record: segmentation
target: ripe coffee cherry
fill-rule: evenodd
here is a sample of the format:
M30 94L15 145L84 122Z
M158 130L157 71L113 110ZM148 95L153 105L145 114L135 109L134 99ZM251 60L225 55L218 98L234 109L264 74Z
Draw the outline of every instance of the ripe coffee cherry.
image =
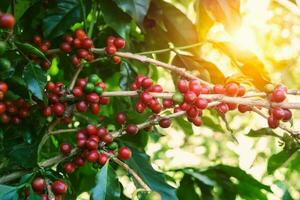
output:
M194 105L199 109L203 109L202 110L206 108L207 108L208 104L208 101L205 99L200 98L196 98L195 103L194 101Z
M102 127L98 129L97 134L98 137L102 137L108 133L108 131L103 127Z
M86 143L86 139L77 139L77 145L80 149L81 148L85 147Z
M192 107L189 109L188 109L186 113L188 117L193 119L194 118L198 116L199 115L199 111L196 109L198 108Z
M103 142L107 143L105 144L110 144L113 140L114 139L112 135L109 133L106 134L101 138Z
M180 109L186 111L190 109L191 107L191 105L185 102L181 104L180 105Z
M116 48L120 49L125 47L125 40L122 38L117 38L114 40L114 44Z
M90 107L92 113L96 115L97 114L99 113L101 108L99 104L91 104Z
M97 151L98 150L93 150L89 152L88 152L86 156L86 159L91 162L96 162L98 159L99 155Z
M202 126L203 123L200 117L196 117L192 119L192 123L196 126Z
M65 172L69 174L73 173L75 171L76 167L76 165L75 164L71 162L66 162L68 163L65 163L63 167Z
M100 155L99 153L99 157L98 161L100 165L105 165L108 159L108 156L105 154L101 153Z
M283 109L279 107L272 109L272 114L274 118L278 120L282 120L284 118L285 114L285 113L284 109Z
M86 59L89 54L89 52L85 49L80 49L78 50L76 56L77 54L78 58L81 58Z
M82 29L77 29L75 32L76 39L77 37L79 40L83 40L87 37L85 31Z
M88 49L92 48L93 45L93 41L91 39L87 38L85 38L82 42L82 47L86 49Z
M239 88L237 96L244 96L246 92L246 88L242 86L239 86Z
M97 149L98 147L98 143L94 140L89 138L86 142L86 147L91 150Z
M31 184L32 188L35 192L40 193L45 189L45 186L46 184L44 179L40 177L36 177L32 182Z
M59 195L63 194L67 192L68 186L65 184L66 183L60 180L56 180L55 183L54 181L51 187L54 194Z
M11 14L5 13L6 14L2 14L0 17L0 28L12 29L13 28L15 23L15 19Z
M145 103L144 105L143 102L139 101L137 101L135 105L135 108L138 113L143 113L145 111L146 107Z
M118 157L123 160L127 160L131 158L132 154L131 150L127 147L126 146L122 146L124 147L119 148L118 153Z
M117 56L113 56L113 63L118 64L121 62L121 57Z
M114 45L114 42L116 38L113 36L109 36L106 41L106 45L109 46L110 45Z
M189 84L189 90L195 93L197 96L200 95L200 94L202 90L202 86L201 88L200 84L191 82Z
M47 45L42 44L40 47L40 50L44 53L46 53L48 50L49 49Z
M59 103L55 103L52 109L54 110L52 110L54 114L58 116L62 116L64 114L65 108L63 104Z
M251 111L251 108L249 106L240 104L239 106L238 104L238 108L239 112L244 113L248 111Z
M213 92L216 94L225 94L226 92L226 90L223 85L216 84L213 88Z
M74 40L72 36L67 34L66 36L65 34L63 38L64 42L65 42L71 45L73 41Z
M80 102L76 103L76 108L78 112L86 112L88 108L88 106L86 102L84 101L78 101Z
M62 44L61 42L60 48L63 52L67 52L67 53L72 51L72 48L70 44L65 42L63 42Z
M1 81L0 82L0 91L4 93L5 94L7 92L8 88L8 86L5 82Z
M143 89L147 89L150 88L153 84L153 83L152 79L148 78L144 78L141 84L141 85Z
M279 120L275 119L272 115L268 117L268 124L270 128L274 129L278 127L279 125Z
M42 200L49 200L48 197L48 195L46 194L41 194L39 195Z
M4 113L6 110L6 105L4 103L0 102L0 115Z
M191 91L187 91L189 92L184 93L184 101L187 103L193 103L197 97L195 93Z
M165 128L166 128L170 127L171 123L171 119L167 118L164 118L160 120L159 123L160 127Z
M109 97L101 97L100 100L100 104L104 105L108 105L109 103Z
M82 157L78 156L74 159L74 163L78 166L84 166L85 162L85 161Z
M126 130L127 134L132 135L136 135L137 134L139 129L138 129L137 125L133 124L129 124L126 128Z
M65 155L71 154L70 153L72 148L70 144L66 143L61 143L60 146L60 152Z
M228 83L228 85L227 83L225 87L226 91L226 95L231 96L236 96L238 94L239 90L239 85L235 83Z
M172 107L174 102L173 101L172 99L163 99L163 104L164 108L171 108Z
M152 96L147 92L142 92L140 96L140 98L144 104L149 104L151 102L152 98Z
M94 125L89 124L86 128L87 133L90 135L97 135L97 131L98 131L96 126Z
M55 195L54 200L62 200L62 195Z
M217 107L218 111L224 114L229 111L229 109L228 105L224 103L221 103L217 105Z
M74 47L78 49L82 47L82 42L77 38L76 37L73 41L73 45L76 46Z
M100 100L100 98L98 94L94 93L89 93L86 98L89 103L98 103Z
M41 65L44 70L48 70L50 67L51 63L49 61L45 60L41 63Z
M40 36L39 35L35 35L33 38L33 42L37 45L40 46L42 44L42 40Z
M52 82L48 82L46 87L47 91L54 91L54 90L56 86L55 87L55 83Z
M21 123L21 119L18 117L14 116L13 119L13 123L16 124L20 124Z
M236 109L238 105L233 103L227 103L229 110L235 110Z
M290 120L292 116L292 112L288 109L284 109L284 116L282 120L285 122L289 121Z
M126 113L120 112L119 111L116 115L115 120L118 124L125 124L127 120L127 118L125 114Z
M117 50L115 46L114 45L110 45L106 47L105 50L108 55L112 55L116 53Z
M274 90L271 96L271 100L275 102L279 103L285 100L286 98L285 91L280 89L275 89L277 90Z
M179 80L177 83L177 87L180 92L182 93L186 93L189 89L189 84L187 80Z
M83 95L83 91L82 88L81 88L77 86L73 88L75 89L72 90L74 96L77 97L81 97Z

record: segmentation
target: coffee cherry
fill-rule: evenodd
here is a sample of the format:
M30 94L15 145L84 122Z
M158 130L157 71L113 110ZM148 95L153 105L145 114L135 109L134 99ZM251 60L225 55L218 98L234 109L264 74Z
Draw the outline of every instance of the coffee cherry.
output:
M217 107L218 111L224 114L229 111L229 108L227 104L225 103L221 103L217 105Z
M67 192L68 186L65 184L66 183L60 180L58 180L54 182L53 183L51 187L54 194L59 195L63 194Z
M48 197L48 195L46 194L41 194L39 195L42 200L49 200Z
M180 103L180 109L186 111L190 109L191 107L191 105L185 102L184 101L181 105Z
M66 143L61 143L60 146L60 152L65 155L71 154L70 153L72 148L70 144Z
M89 124L86 128L87 133L90 135L96 135L98 130L96 129L98 128L94 125Z
M85 162L85 160L81 157L78 156L74 159L74 163L78 166L84 166Z
M147 104L145 105L149 104L152 99L152 96L147 92L142 92L140 96L140 98L144 104Z
M86 49L89 49L93 47L93 41L91 39L87 38L85 38L82 42L82 47Z
M76 46L74 47L78 49L82 47L82 42L77 38L76 37L73 41L73 45Z
M239 88L237 96L242 97L240 96L244 96L246 92L246 88L242 86L239 86Z
M90 103L98 103L100 100L100 98L98 94L94 93L90 93L86 96L86 100Z
M108 55L112 55L116 53L117 50L115 46L114 45L110 45L106 47L105 50Z
M90 107L92 113L96 115L97 114L99 113L101 108L99 104L91 104Z
M184 93L184 101L187 103L193 103L197 97L195 93L191 91L187 91L189 92Z
M239 112L244 113L248 111L251 111L251 109L248 105L244 105L240 104L239 106L238 104L238 108Z
M290 120L292 116L292 112L288 109L283 109L284 111L284 116L282 120L285 122L289 121Z
M64 41L65 42L71 45L73 42L74 38L70 35L66 34L68 35L64 35L63 39Z
M40 47L40 49L43 53L47 53L48 49L49 49L47 45L42 44Z
M143 102L139 101L137 101L135 105L135 108L138 113L143 113L145 111L146 107L146 106Z
M103 127L102 127L98 129L97 134L98 137L102 137L108 133L108 131Z
M62 200L62 195L55 195L54 200Z
M6 105L4 103L0 102L0 115L4 113L6 110Z
M201 84L195 83L193 83L192 80L189 84L189 90L195 93L197 96L200 95L202 88L200 85Z
M58 116L62 116L64 114L65 108L63 104L59 103L55 103L53 107L51 108L54 110L52 110L55 115Z
M79 39L79 40L83 40L87 37L85 31L82 29L77 29L75 32L75 37Z
M64 42L60 44L60 48L62 51L67 53L72 51L72 48L70 44L65 42Z
M187 80L179 80L177 83L177 87L180 92L182 93L186 93L189 89L189 84Z
M71 162L66 162L68 163L65 163L63 167L65 172L69 174L73 173L75 171L76 167L76 165L75 164Z
M113 63L115 64L119 64L121 61L121 57L117 56L113 56Z
M88 93L93 92L95 87L93 83L88 82L85 86L84 89L85 92Z
M108 159L108 156L105 154L104 153L100 153L99 156L99 157L98 161L100 165L105 165Z
M2 123L4 124L8 124L9 123L11 119L9 115L8 117L8 115L4 113L4 115L3 113L0 117Z
M115 120L117 123L121 125L126 123L127 119L126 115L124 115L126 114L122 112L118 112L116 115Z
M86 59L89 54L89 52L85 49L81 49L77 50L76 56L77 54L78 58Z
M166 128L170 127L171 123L171 119L167 118L164 118L160 120L159 123L160 127L165 128Z
M285 115L285 111L281 108L279 107L275 107L277 108L272 109L272 114L274 118L278 120L282 120L283 119Z
M271 100L275 102L279 103L285 100L286 98L285 91L283 90L278 89L274 90L271 96Z
M33 38L33 42L37 45L40 46L42 44L42 40L40 36L39 35L35 35Z
M8 88L8 86L5 82L1 81L0 82L0 91L4 93L5 94L7 92Z
M127 134L132 135L136 135L138 133L139 129L138 129L137 125L133 124L129 124L126 128L126 130Z
M97 149L98 147L98 143L94 140L89 138L86 142L86 147L91 150Z
M188 109L186 113L188 117L193 119L194 118L198 116L199 112L197 109L198 108L192 107L189 109Z
M118 153L118 157L123 160L127 160L131 158L132 154L131 150L127 147L126 146L122 146L124 147L119 148Z
M93 150L89 152L88 151L86 158L88 161L92 162L96 162L98 159L99 155L97 151L98 150Z
M46 184L44 179L40 177L36 177L32 182L31 184L32 188L35 192L40 193L45 189L45 186Z
M6 13L0 16L0 28L12 29L13 28L15 23L15 18L10 14Z
M120 49L125 47L125 40L122 38L117 38L114 40L114 44L116 48Z
M75 97L81 97L83 95L83 91L82 88L81 88L77 86L73 88L72 92Z
M116 38L113 36L109 36L106 41L106 45L109 46L110 45L114 45L114 42Z
M233 103L227 103L228 109L231 110L235 110L236 109L238 105Z
M84 101L78 101L80 102L76 103L76 108L78 112L86 112L88 108L88 106L86 102Z
M226 91L226 95L229 96L236 96L238 94L239 90L239 85L235 83L228 83L228 85L227 83L225 87Z
M156 84L154 85L149 88L149 92L154 92L159 93L163 92L163 87L162 89L161 85Z
M196 99L194 103L194 104L198 109L202 109L202 110L207 108L208 104L208 101L205 99L200 98L196 98Z
M108 105L109 103L109 97L101 97L100 100L100 104L104 105Z
M278 127L279 125L279 120L275 119L272 115L268 117L268 124L270 128L274 129Z
M216 84L213 88L213 92L216 94L225 94L226 92L226 90L223 85Z
M196 126L202 126L203 123L200 117L196 117L192 119L192 123Z
M149 88L153 85L153 83L152 79L148 78L144 78L141 84L142 88L145 90Z
M86 139L77 139L77 145L80 149L81 148L85 147L86 143Z
M164 108L171 108L172 107L174 102L173 101L172 99L163 99L163 104Z

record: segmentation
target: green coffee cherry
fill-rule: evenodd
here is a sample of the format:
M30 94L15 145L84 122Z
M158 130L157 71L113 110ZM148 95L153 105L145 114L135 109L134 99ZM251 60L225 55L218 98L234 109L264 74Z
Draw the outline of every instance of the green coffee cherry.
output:
M100 80L99 76L96 74L91 74L88 79L88 82L95 84L97 84Z
M0 70L7 70L11 68L11 63L8 59L2 58L0 60Z
M97 85L94 89L95 93L98 93L96 94L100 95L104 92L103 91L102 87L98 86Z
M5 53L7 49L7 45L6 42L0 41L0 55L4 54Z
M118 148L118 144L115 142L113 142L109 144L108 147L110 150L116 150Z
M93 92L95 87L93 83L88 82L85 86L84 89L85 92L88 93Z
M148 200L162 200L162 197L161 196L158 192L152 191L148 194L147 195L145 199Z
M172 98L174 102L179 104L183 102L184 98L182 94L177 92L173 95L173 97Z

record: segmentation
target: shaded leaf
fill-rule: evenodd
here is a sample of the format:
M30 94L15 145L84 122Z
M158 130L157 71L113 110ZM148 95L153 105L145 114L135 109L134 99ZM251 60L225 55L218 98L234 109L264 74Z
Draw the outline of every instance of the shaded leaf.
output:
M15 42L15 44L19 50L28 55L29 55L33 54L40 58L45 59L46 59L46 57L43 52L42 53L39 49L32 45L28 43L25 43Z
M43 91L46 85L47 81L47 79L46 72L42 70L40 66L36 64L30 63L29 64L25 66L22 76L25 82L26 82L27 88L31 91L33 95L37 97L38 99L43 100L44 93Z
M17 188L15 187L3 185L0 185L0 200L17 200L19 199L18 196Z
M280 152L271 156L268 160L267 169L268 174L271 174L276 170L287 162L290 158L297 150L298 149L285 150L285 149Z
M28 168L36 166L37 162L36 147L33 145L24 144L20 144L12 147L12 149L9 153L9 158L23 167L26 168Z
M112 200L116 199L116 200L120 198L120 185L118 181L118 179L115 173L114 169L112 169L108 161L101 169L97 174L96 179L96 184L97 184L92 190L92 199L97 200Z
M149 161L149 157L145 153L141 152L136 149L132 147L130 147L132 151L132 158L126 162L131 168L137 172L144 182L153 190L160 193L162 195L162 199L167 200L174 200L178 199L176 195L176 190L172 187L166 183L165 178L163 174L154 170Z
M120 78L120 82L119 84L121 89L124 90L128 90L130 88L130 84L134 82L136 75L137 75L128 62L122 61L120 67L120 73L121 77Z
M186 175L184 175L180 182L180 185L177 190L177 195L180 200L188 199L191 200L199 200L200 198L200 197L195 190L194 182L191 177L192 176Z
M277 136L273 131L272 129L268 128L260 128L262 129L255 130L251 129L246 135L246 136L251 137L256 137L271 136Z

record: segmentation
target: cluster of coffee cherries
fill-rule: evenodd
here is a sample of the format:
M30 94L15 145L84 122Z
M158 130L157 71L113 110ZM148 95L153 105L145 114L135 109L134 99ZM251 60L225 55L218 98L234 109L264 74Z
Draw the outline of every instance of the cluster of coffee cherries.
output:
M283 108L279 107L271 107L269 110L268 124L270 128L277 128L279 125L280 121L286 122L290 120L292 116L292 112L288 109ZM285 86L279 85L268 95L268 96L271 103L273 102L275 103L279 103L283 102L286 98L287 89Z
M46 180L43 178L38 176L33 179L31 183L31 186L34 192L40 196L42 200L48 200L47 187ZM68 190L68 186L64 181L60 180L55 180L48 183L51 185L51 190L54 194L55 196L55 200L61 200L63 196L67 191ZM30 191L27 187L25 190L25 195L27 198L30 194Z
M106 41L106 46L105 50L108 55L114 55L117 51L119 49L120 49L124 48L126 43L124 39L119 37L109 36ZM112 60L115 64L119 64L121 60L122 59L118 56L113 56L112 59Z
M132 152L128 147L124 146L118 148L118 144L115 142L113 142L113 137L107 129L103 127L98 128L94 125L89 124L85 129L79 130L76 134L77 147L81 150L81 153L75 157L70 161L64 163L63 168L66 173L73 173L77 167L84 166L86 161L93 163L97 163L101 165L105 164L109 158L109 155L116 155L123 160L127 160L131 158ZM66 156L70 154L72 150L71 144L67 143L60 143L60 152ZM107 150L107 153L101 152L101 150Z
M158 114L162 111L163 107L160 103L158 99L159 98L153 97L150 93L150 92L157 93L161 93L163 92L163 88L159 85L154 83L152 79L146 76L142 75L138 75L135 80L135 82L131 84L130 89L133 91L138 91L139 93L139 100L135 103L135 108L137 112L142 113L148 108L154 113ZM164 105L168 104L164 100ZM169 101L169 104L170 104L173 103ZM170 107L170 105L167 105L167 107Z
M3 124L7 124L12 121L15 124L20 124L22 120L29 116L29 105L24 99L20 98L16 100L12 101L8 100L3 100L8 89L7 83L0 81L0 119Z
M12 17L12 15L8 13L4 13L0 12L0 28L5 29L13 29L15 23L15 19L13 15Z
M37 35L35 35L32 40L33 40L33 42L38 48L38 49L44 53L47 53L51 46L51 42L48 40L43 40L41 36ZM47 59L42 59L38 58L35 54L31 54L30 57L34 62L40 65L41 65L44 70L48 70L50 68L51 64L49 60Z
M94 55L90 49L94 47L93 42L93 40L87 36L87 35L83 29L78 29L74 32L73 36L69 34L65 35L64 34L63 41L60 45L60 50L66 53L70 53L74 56L71 57L71 61L73 65L73 66L78 67L82 60L89 62L90 62L94 60Z
M109 99L110 98L101 96L102 92L106 90L106 86L101 80L98 75L94 74L91 74L88 78L84 78L78 79L75 86L72 91L74 97L79 98L79 100L76 104L76 108L78 112L86 112L90 107L90 109L93 114L97 114L100 112L101 106L101 105L105 105L109 104Z

